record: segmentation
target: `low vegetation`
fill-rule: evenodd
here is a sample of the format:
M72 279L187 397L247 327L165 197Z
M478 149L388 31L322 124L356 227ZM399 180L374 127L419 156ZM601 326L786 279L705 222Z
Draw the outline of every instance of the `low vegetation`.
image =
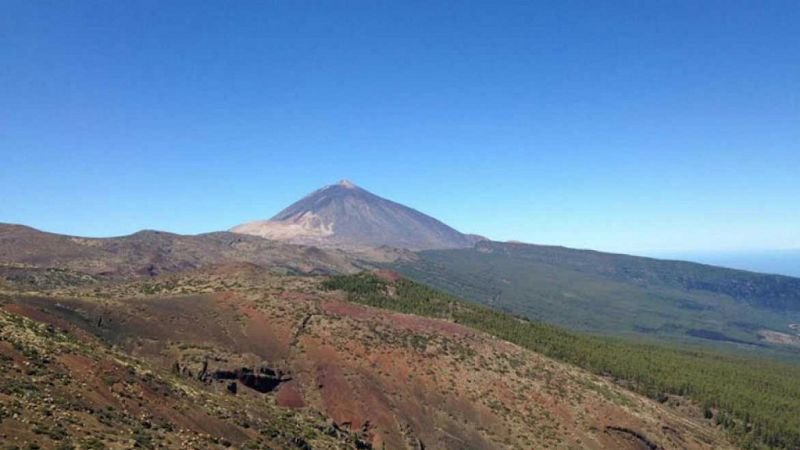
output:
M339 434L318 412L280 408L271 399L254 402L248 396L236 396L188 377L162 371L145 360L132 357L117 347L111 347L70 327L63 329L0 309L0 449L108 449L112 448L163 449L167 448L224 449L351 449L365 448L355 436Z
M324 289L347 291L350 301L384 309L450 320L482 331L553 358L579 366L601 375L613 377L620 384L652 398L663 400L669 395L686 396L702 406L707 417L726 429L740 446L749 449L800 449L800 368L794 365L703 350L639 343L623 339L586 335L539 323L463 301L404 278L390 283L372 274L364 273L359 275L335 276L324 282Z

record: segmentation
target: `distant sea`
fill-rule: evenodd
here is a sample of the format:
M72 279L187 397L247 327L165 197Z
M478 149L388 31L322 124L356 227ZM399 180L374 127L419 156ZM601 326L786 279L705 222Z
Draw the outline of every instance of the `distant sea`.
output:
M697 252L663 252L648 254L648 256L665 259L677 259L757 272L777 274L796 277L800 277L800 249L796 250L779 250L745 251Z

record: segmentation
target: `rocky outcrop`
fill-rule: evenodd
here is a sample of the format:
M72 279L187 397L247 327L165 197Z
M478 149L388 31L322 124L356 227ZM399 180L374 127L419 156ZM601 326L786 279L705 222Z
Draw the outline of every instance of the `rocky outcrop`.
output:
M639 432L624 427L610 426L605 426L605 432L618 438L626 444L626 448L630 448L632 450L663 450L663 448Z
M241 368L233 370L219 370L212 372L208 375L213 381L234 380L249 388L262 393L266 393L274 391L280 384L292 380L288 374L274 370L266 366L262 366L257 369L245 368Z
M292 378L288 373L278 370L273 369L265 365L255 368L244 367L230 370L224 369L209 371L208 365L208 361L204 360L202 365L197 374L196 379L205 383L231 381L227 386L228 391L235 394L238 391L236 386L237 382L249 388L262 393L266 393L274 391L282 384L291 380ZM171 373L188 378L195 378L192 372L186 365L182 365L179 361L175 361L172 366Z

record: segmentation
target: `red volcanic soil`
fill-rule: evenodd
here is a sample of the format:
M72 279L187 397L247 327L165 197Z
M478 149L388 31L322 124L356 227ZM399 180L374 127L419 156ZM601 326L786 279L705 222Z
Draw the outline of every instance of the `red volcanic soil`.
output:
M59 322L58 318L32 308L8 304L0 318L3 339L0 343L0 363L3 375L0 381L0 411L14 415L19 422L0 417L0 435L5 445L29 448L34 443L45 449L71 442L85 442L92 437L105 445L111 442L130 439L131 428L144 426L168 446L178 448L180 430L191 434L196 442L205 441L199 436L215 436L228 442L240 444L251 438L247 431L211 415L169 384L123 361L124 356L111 353L92 338L74 341L59 332L9 321L9 310L45 319L42 323ZM23 386L36 386L20 397L18 389ZM218 447L211 442L205 442L208 448ZM20 354L11 343L23 349Z
M373 272L378 278L391 283L402 279L402 276L398 273L394 271L387 269L380 269Z
M87 338L114 344L124 355L111 358L105 350L96 354L66 353L54 358L53 367L81 381L81 401L95 409L111 407L132 416L143 415L194 434L203 434L238 445L264 433L259 428L277 420L266 406L281 408L304 417L327 417L333 425L317 439L356 436L376 448L507 449L534 448L635 449L654 444L663 449L702 449L731 448L720 432L703 421L621 389L608 381L454 323L380 310L343 301L339 294L320 290L314 278L278 278L253 289L245 287L217 292L110 300L18 297L3 309ZM143 359L158 377L147 377L116 362L126 354ZM24 357L0 340L0 352L16 365ZM236 394L225 388L236 382Z
M415 332L440 333L455 337L462 337L475 335L476 331L467 327L451 322L412 315L385 311L361 305L335 300L328 300L321 303L323 311L337 316L346 317L361 321L378 321L391 323L391 326Z
M298 384L294 380L290 380L279 387L276 393L275 399L278 406L296 409L305 407L306 404L303 398L303 395L299 388Z
M5 358L11 361L17 365L21 365L26 359L20 352L16 350L11 342L0 341L0 355Z

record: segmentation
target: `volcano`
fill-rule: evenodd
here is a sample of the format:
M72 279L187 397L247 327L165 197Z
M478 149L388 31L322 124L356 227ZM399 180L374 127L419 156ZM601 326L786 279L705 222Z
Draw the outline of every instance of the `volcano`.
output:
M336 184L327 186L315 191L281 211L271 219L245 223L232 228L232 232L300 244L328 247L355 248L386 246L413 250L463 248L470 247L484 238L474 235L464 234L436 219L411 208L378 196L345 179Z

